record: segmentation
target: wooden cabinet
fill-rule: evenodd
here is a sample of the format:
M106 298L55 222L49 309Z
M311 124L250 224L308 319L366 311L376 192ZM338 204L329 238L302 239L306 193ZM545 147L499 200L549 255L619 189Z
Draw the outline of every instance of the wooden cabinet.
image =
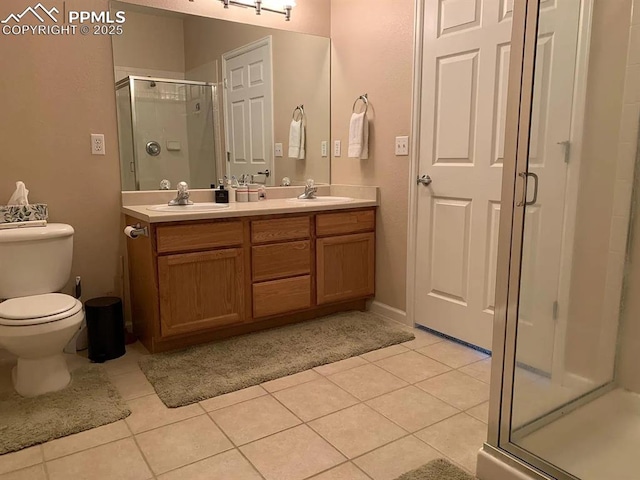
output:
M317 304L324 304L351 299L370 296L374 295L375 261L375 233L355 234L317 239Z
M159 257L158 262L158 278L160 305L161 337L194 332L205 329L242 323L245 319L244 292L244 270L242 249L236 248L195 253L177 254Z
M149 237L128 240L129 282L134 330L144 345L152 352L164 351L347 310L364 309L366 299L374 295L375 253L375 208L315 213L145 224L149 230ZM136 219L126 218L127 224L140 223Z

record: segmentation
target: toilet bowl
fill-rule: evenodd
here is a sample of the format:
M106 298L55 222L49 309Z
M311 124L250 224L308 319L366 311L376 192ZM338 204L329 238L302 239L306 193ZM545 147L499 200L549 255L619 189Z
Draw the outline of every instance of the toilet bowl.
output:
M0 303L0 345L18 357L18 362L12 373L12 378L15 390L22 396L31 397L65 388L70 383L70 375L63 352L65 346L80 327L84 316L81 302L70 296L56 293L16 298Z
M74 230L71 226L62 224L49 224L42 227L0 229L0 299L6 299L0 303L0 346L18 357L17 364L12 373L14 387L20 395L30 397L66 388L70 381L70 374L62 351L78 330L84 317L82 303L69 295L57 293L65 287L71 272Z

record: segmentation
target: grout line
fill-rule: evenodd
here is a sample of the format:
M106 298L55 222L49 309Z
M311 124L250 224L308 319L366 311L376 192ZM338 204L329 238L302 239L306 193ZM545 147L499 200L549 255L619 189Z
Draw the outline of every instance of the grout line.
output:
M157 478L155 472L151 466L151 465L146 456L141 448L135 435L132 431L128 424L127 425L125 421L127 428L131 434L131 438L132 438L140 454L148 468L152 476L151 478L155 479Z
M42 462L43 468L45 475L45 479L49 480L50 478L48 470L47 461L45 460L43 444L39 445L40 452L42 456L43 461Z

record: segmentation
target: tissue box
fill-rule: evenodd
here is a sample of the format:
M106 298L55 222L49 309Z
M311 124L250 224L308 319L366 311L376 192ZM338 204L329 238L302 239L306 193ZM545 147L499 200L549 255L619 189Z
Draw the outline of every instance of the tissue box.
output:
M44 220L48 220L48 208L47 204L31 204L29 205L0 205L0 223L26 222L29 221Z

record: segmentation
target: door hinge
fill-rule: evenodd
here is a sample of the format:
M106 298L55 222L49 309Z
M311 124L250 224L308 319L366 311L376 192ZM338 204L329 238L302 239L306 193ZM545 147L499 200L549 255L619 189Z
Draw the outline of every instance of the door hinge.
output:
M226 152L227 162L231 162L231 152L227 151L229 152Z
M557 300L553 302L553 319L556 320L558 319L559 311L559 304Z
M565 140L567 141L558 142L558 145L560 145L564 146L564 161L567 165L568 164L570 160L571 148L571 144L570 140Z
M224 89L225 89L229 88L227 86L227 78L224 78L223 81L223 85Z

